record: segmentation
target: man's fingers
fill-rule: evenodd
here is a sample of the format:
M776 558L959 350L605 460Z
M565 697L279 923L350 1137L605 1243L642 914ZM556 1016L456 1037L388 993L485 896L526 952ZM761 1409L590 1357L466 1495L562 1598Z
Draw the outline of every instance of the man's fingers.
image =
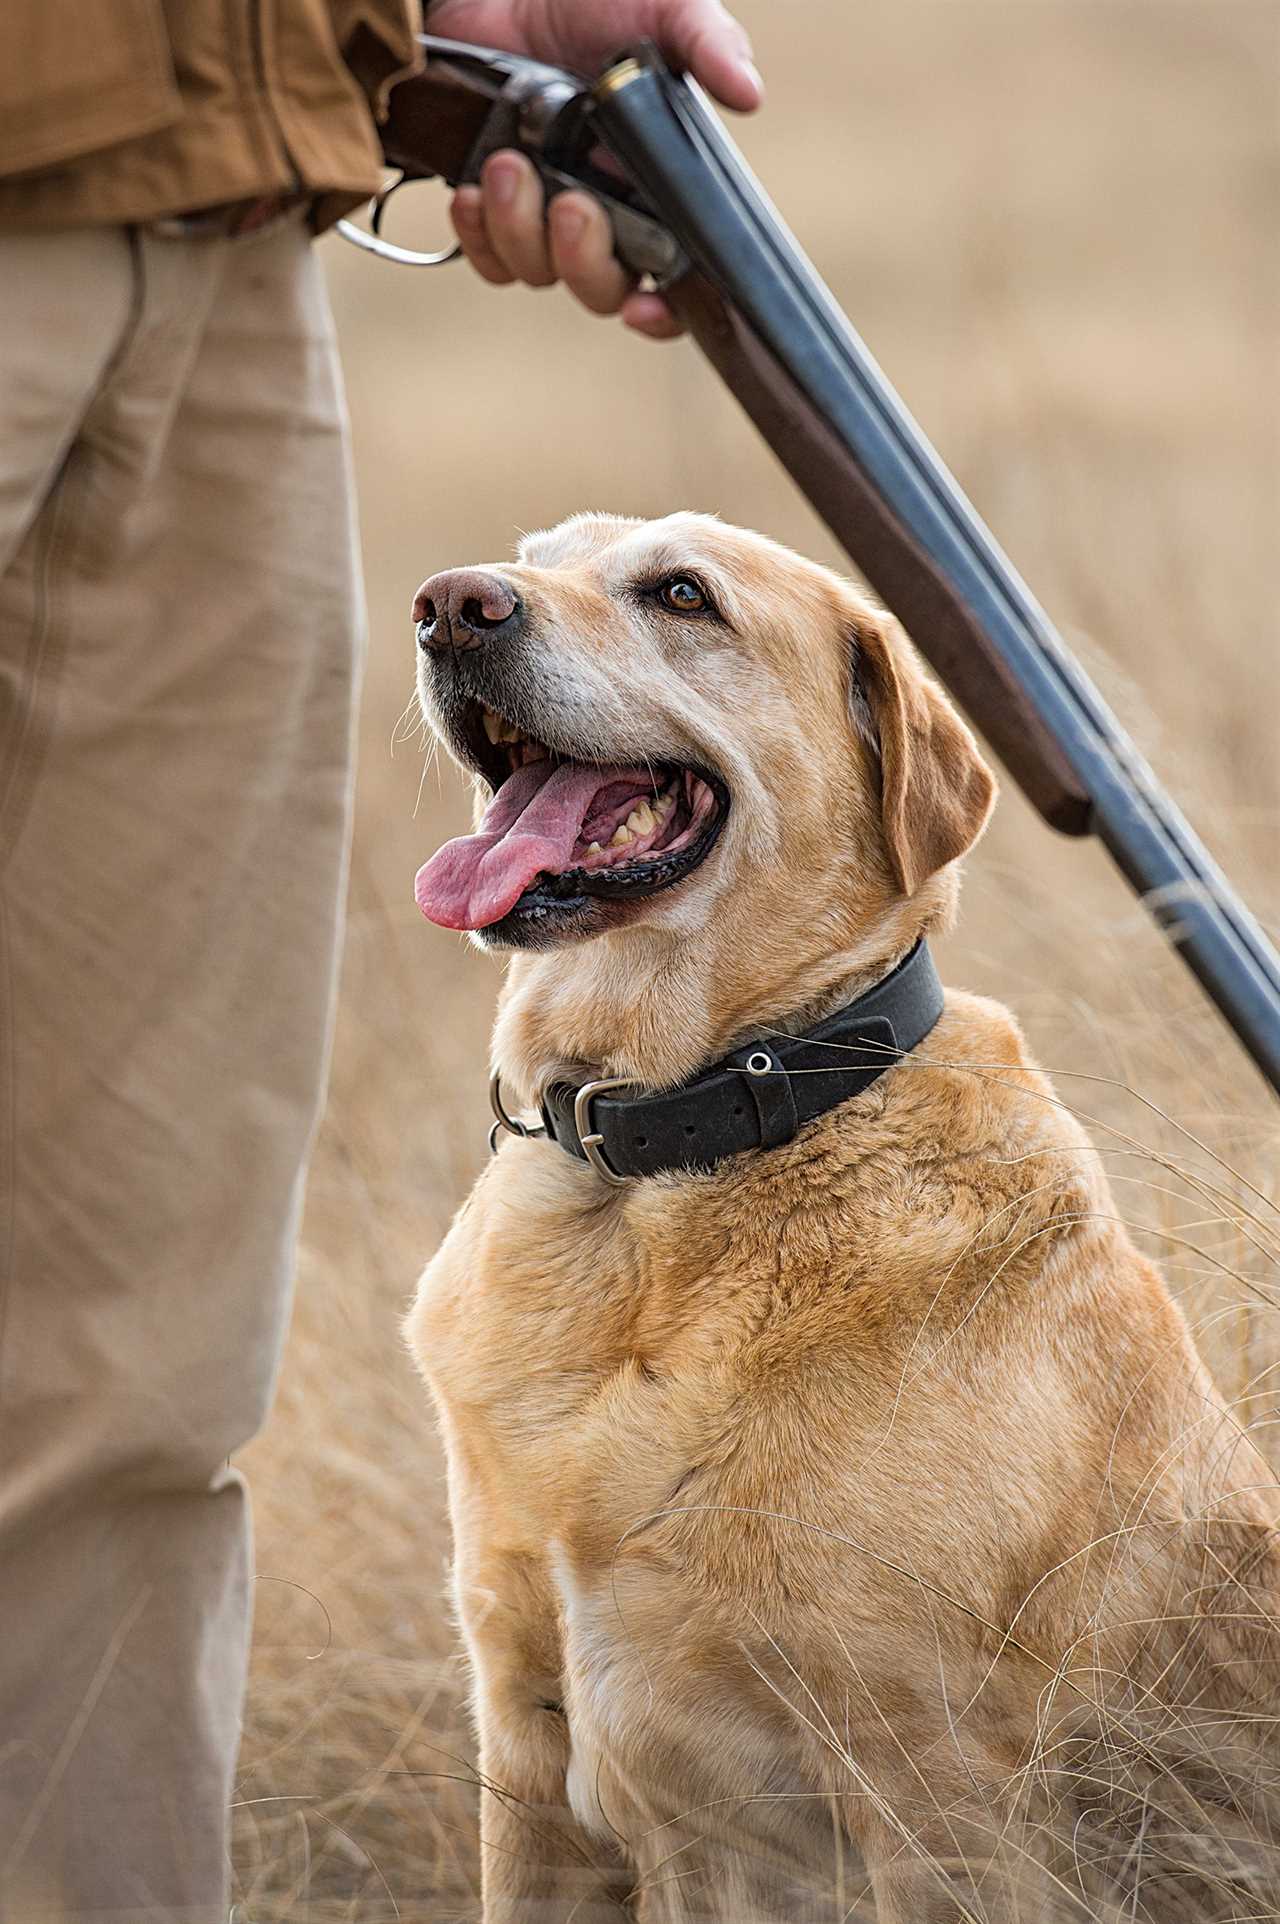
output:
M657 38L665 51L686 66L693 76L721 103L742 113L758 108L763 98L763 83L753 61L750 39L743 27L718 0L660 0Z
M484 187L468 185L457 189L450 207L454 228L468 261L482 277L493 284L509 284L518 279L543 287L560 278L589 311L603 316L617 313L628 297L634 282L613 256L611 231L605 211L587 193L571 191L555 196L546 214L545 230L541 182L520 155L495 155L494 161L513 161L520 175L528 172L528 181L517 178L517 194L503 193L494 212L494 183L486 163ZM639 329L664 337L665 304L656 300L653 311L641 308ZM502 209L508 216L503 229Z
M450 206L451 220L460 245L470 265L487 281L497 285L510 284L515 278L495 252L490 244L485 223L481 191L477 186L463 186L456 191Z
M628 295L621 308L621 319L630 329L649 338L662 341L678 338L684 331L665 301L658 294L638 291Z
M613 255L611 227L603 208L586 193L567 191L553 198L548 214L551 260L555 272L583 305L597 315L615 314L623 304L632 282Z
M490 246L513 276L531 286L549 286L555 279L546 238L542 185L534 168L524 156L512 150L503 150L487 158L480 173L485 225Z

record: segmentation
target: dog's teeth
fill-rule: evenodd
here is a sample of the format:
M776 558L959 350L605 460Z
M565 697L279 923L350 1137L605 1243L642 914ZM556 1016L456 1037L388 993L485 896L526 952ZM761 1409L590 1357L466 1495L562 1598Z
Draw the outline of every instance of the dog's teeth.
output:
M482 715L485 732L491 744L517 744L525 739L522 732L517 726L486 707Z
M664 819L669 813L675 802L674 791L669 789L656 796L652 805L658 820Z
M643 802L630 812L625 825L635 838L651 833L655 825L655 818L648 802Z
M634 839L634 835L626 823L620 823L611 836L610 846L619 847L627 845Z
M603 852L602 845L597 841L592 841L588 846L587 854L599 854Z

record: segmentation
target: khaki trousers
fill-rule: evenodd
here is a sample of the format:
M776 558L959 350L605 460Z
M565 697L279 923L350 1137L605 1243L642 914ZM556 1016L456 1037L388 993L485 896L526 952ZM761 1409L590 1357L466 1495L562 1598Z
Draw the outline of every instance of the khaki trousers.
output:
M361 623L343 408L321 273L299 224L289 222L233 242L107 229L0 237L0 1887L4 1924L71 1918L126 1924L226 1924L225 1824L241 1711L251 1602L246 1493L227 1460L264 1418L281 1349L303 1173L323 1084L345 878L353 701Z

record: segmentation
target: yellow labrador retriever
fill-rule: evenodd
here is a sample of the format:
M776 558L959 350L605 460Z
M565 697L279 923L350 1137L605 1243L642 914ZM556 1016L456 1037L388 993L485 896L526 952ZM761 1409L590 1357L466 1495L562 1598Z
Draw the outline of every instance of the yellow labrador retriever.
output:
M1280 1885L1271 1821L1280 1653L1273 1634L1280 1579L1270 1475L1217 1396L1161 1279L1120 1227L1101 1164L996 1003L938 987L924 938L953 914L959 861L984 829L995 787L970 734L888 618L845 581L756 535L679 513L651 524L588 514L524 542L517 563L433 576L416 601L423 713L478 787L477 831L436 853L417 877L422 912L511 955L492 1049L500 1111L515 1120L426 1273L407 1327L447 1441L458 1616L470 1658L479 1731L485 1924L593 1924L628 1913L652 1921L1164 1919L1274 1917Z

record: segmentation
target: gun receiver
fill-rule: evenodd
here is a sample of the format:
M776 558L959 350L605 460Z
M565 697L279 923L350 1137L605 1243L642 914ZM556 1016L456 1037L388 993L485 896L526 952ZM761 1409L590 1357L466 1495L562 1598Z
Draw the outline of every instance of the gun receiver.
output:
M454 255L414 256L381 240L381 218L392 195L409 182L440 176L451 186L477 181L485 158L502 148L519 148L535 163L548 199L568 189L585 189L600 201L609 217L619 258L636 274L664 284L686 273L688 265L669 229L641 204L625 180L593 164L592 98L583 81L563 71L516 55L420 35L426 63L422 71L392 88L381 133L385 160L399 175L374 201L374 241L348 222L340 223L347 238L399 264L439 265Z

